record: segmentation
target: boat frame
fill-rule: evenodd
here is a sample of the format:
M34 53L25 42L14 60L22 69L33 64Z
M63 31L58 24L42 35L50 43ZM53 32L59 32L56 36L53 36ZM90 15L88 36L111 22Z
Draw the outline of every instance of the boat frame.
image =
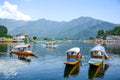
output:
M81 48L76 47L72 48L66 51L67 55L67 61L63 63L69 65L74 65L80 62L80 56L81 58L80 49ZM78 59L77 57L78 55Z
M105 48L103 46L99 45L95 46L95 47L91 49L90 54L91 52L91 57L88 63L91 65L98 66L102 65L105 59L105 55L106 57L105 53L106 55Z
M32 52L31 45L29 44L21 44L17 45L11 49L10 50L10 55L15 54L19 56L17 57L22 57L35 56L36 57L34 54L34 52Z

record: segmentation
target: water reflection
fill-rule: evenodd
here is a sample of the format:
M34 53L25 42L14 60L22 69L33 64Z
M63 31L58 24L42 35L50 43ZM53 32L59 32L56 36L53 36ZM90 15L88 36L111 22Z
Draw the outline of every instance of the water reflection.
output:
M106 42L106 47L108 50L109 51L115 53L120 53L120 40L116 40L118 41L110 42Z
M28 64L30 64L30 63L32 60L32 58L39 58L37 57L32 56L24 57L26 56L22 56L16 55L18 56L14 55L13 57L13 53L11 56L10 54L10 58L15 58L19 60Z
M68 77L67 78L70 76L77 76L80 70L79 68L80 64L81 63L76 63L78 64L72 65L66 64L64 71L64 77Z
M0 57L6 57L7 55L6 51L7 52L8 45L6 44L1 44L0 42Z
M16 76L19 72L18 73L18 69L19 69L25 64L27 64L22 62L22 61L15 59L3 60L4 59L0 60L0 74L5 75L3 76L8 77L12 75Z
M32 60L25 57L18 57L18 59L23 61L26 62L30 63L31 61Z
M104 65L96 66L90 65L89 68L88 73L88 77L89 79L98 78L103 78L106 70L110 67L109 66L108 64L102 64Z
M7 52L7 44L0 44L0 52Z
M32 48L35 53L36 51L36 56L37 54L38 58L31 58L31 60L30 62L23 58L22 59L17 56L18 55L13 55L13 57L9 57L9 45L14 45L12 44L7 44L8 48L6 52L1 52L6 54L6 56L0 56L0 80L59 80L67 80L65 79L72 80L80 80L80 79L84 80L88 80L88 77L89 75L93 75L95 74L95 70L90 67L89 74L88 76L88 67L89 69L88 62L88 61L90 57L89 50L96 44L90 43L85 43L72 41L71 43L67 44L63 43L59 43L57 49L56 47L55 51L48 51L43 43L30 43L32 44ZM120 56L116 55L112 53L110 53L110 60L106 62L110 65L110 69L107 70L107 75L105 75L105 70L103 70L103 72L102 76L104 76L104 79L99 79L102 80L119 80L120 78L118 74L120 73L119 68L120 70L120 63L119 65L120 60ZM75 70L73 66L64 65L64 61L66 60L66 55L64 52L70 48L76 46L81 48L81 53L85 55L85 57L86 58L82 59L82 67L81 65L80 67L81 63L79 63ZM93 77L89 77L90 79L94 79L95 80ZM2 45L0 48L1 49ZM116 73L113 73L114 72ZM59 75L56 75L57 74Z
M53 51L57 48L56 47L52 47L46 46L46 49L49 51Z

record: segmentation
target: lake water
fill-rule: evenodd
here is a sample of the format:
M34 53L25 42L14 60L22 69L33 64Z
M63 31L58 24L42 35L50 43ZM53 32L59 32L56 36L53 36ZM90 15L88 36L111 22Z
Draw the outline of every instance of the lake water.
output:
M19 58L15 55L12 56L14 57L10 57L9 52L9 46L14 44L0 44L0 80L92 80L120 80L120 75L119 77L120 71L120 54L114 52L113 49L111 52L111 48L108 47L112 45L104 45L107 49L106 51L109 55L110 56L110 60L105 61L104 65L103 65L98 74L93 74L97 71L95 67L90 67L88 63L89 58L90 60L90 55L89 50L96 45L93 43L85 43L81 41L73 41L69 43L59 42L58 41L56 48L46 48L45 44L43 43L31 43L33 52L35 52L38 57L38 58L31 57L31 61L18 59ZM71 68L67 66L63 63L66 61L66 56L65 51L73 47L79 47L81 50L81 54L85 55L84 56L83 60L82 58L80 64L75 68L77 68L73 74L71 72L71 75L67 75L68 70L65 70L69 68L69 69ZM93 75L94 77L94 78L92 77Z

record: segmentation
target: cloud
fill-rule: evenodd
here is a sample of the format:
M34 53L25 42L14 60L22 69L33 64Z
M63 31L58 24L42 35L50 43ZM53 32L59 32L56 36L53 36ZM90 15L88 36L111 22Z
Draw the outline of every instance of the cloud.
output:
M33 0L31 0L20 0L23 2L29 2Z
M18 6L16 5L11 4L8 2L6 0L2 6L0 6L0 18L5 18L19 20L31 20L31 17L27 15L26 15L18 10Z

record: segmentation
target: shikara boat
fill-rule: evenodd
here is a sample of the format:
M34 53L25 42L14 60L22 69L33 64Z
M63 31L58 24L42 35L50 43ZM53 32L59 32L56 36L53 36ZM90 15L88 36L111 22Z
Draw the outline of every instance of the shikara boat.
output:
M98 66L102 65L105 59L109 59L109 57L105 51L105 48L99 44L98 44L93 48L92 48L90 52L91 54L91 59L90 57L89 64L91 65Z
M31 47L31 45L29 44L20 44L18 45L17 45L11 49L10 50L10 55L15 54L19 56L17 57L26 57L31 56L38 57L34 55L34 52L32 52Z
M46 48L55 48L56 46L56 41L46 41Z
M81 55L80 52L80 48L76 47L75 47L73 48L72 48L66 51L67 57L67 62L66 60L65 64L74 65L80 62Z

